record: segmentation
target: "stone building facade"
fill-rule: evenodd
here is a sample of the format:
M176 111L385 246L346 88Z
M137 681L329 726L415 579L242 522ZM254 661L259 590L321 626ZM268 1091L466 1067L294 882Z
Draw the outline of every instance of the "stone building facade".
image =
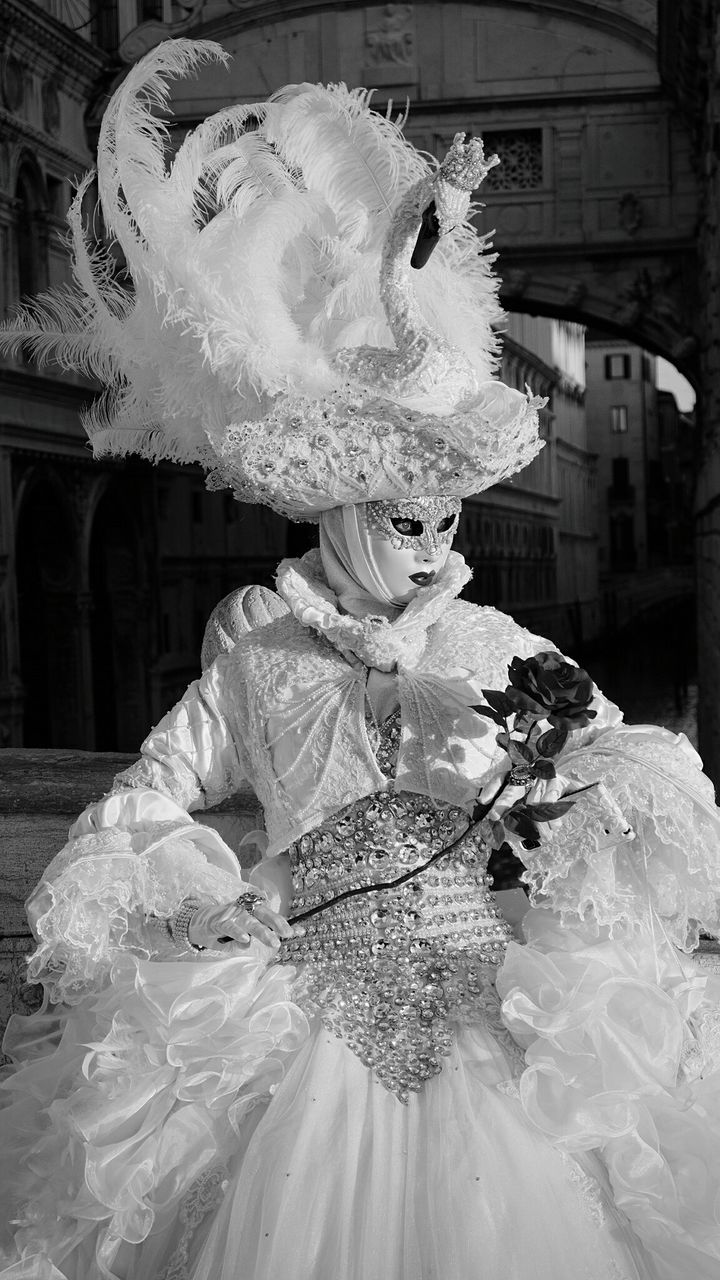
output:
M659 563L662 556L660 517L661 481L658 406L654 358L640 348L620 338L590 332L587 343L587 406L589 438L598 458L598 489L600 497L598 517L598 550L600 567L604 573L642 572Z
M204 624L215 602L242 580L269 582L273 565L288 551L288 522L206 492L200 475L193 468L153 467L138 460L100 464L92 460L79 417L93 390L90 384L20 354L0 361L0 745L135 749L151 725L195 677ZM69 279L68 261L63 241L73 181L93 164L85 115L110 81L107 56L94 44L89 5L0 0L4 48L0 71L0 310L7 315L21 299Z
M501 375L505 382L522 390L527 386L549 401L540 414L544 449L519 475L465 504L460 536L466 556L474 568L474 581L465 593L478 602L495 605L570 652L596 637L599 626L595 459L588 446L585 421L584 329L576 323L516 314L507 317Z
M699 180L697 253L700 266L698 277L697 348L696 384L700 453L695 510L695 554L698 606L698 673L700 692L698 719L700 748L709 774L720 785L720 551L720 146L720 0L681 1L660 0L661 34L659 62L663 78L692 141L694 161Z
M412 100L408 134L419 146L440 154L458 128L481 132L505 160L488 181L480 228L495 229L505 304L511 311L603 326L671 359L706 393L705 422L719 421L717 262L716 92L713 65L719 0L574 0L572 5L521 0L378 5L240 0L115 0L0 0L2 141L0 145L4 307L65 270L54 240L69 193L69 179L85 168L106 98L131 62L164 37L182 35L219 39L233 57L228 70L208 69L176 92L172 106L183 130L230 100L252 100L291 80L342 80L375 88L377 102ZM66 704L51 716L50 731L93 746L121 663L137 670L136 641L151 655L137 703L116 708L117 745L131 745L191 673L198 619L245 571L261 579L288 545L287 527L209 506L194 474L149 472L136 463L100 468L90 463L77 417L86 388L31 365L14 362L0 369L0 741L19 742L34 698L38 728L47 690ZM467 536L478 548L477 589L547 630L553 598L575 611L566 643L595 625L581 589L591 579L593 472L581 434L557 427L558 363L541 353L534 360L536 379L553 388L554 420L547 416L548 448L540 467L555 467L549 488L525 476L525 514L515 517L522 487L485 498L491 555L477 520ZM720 562L717 447L710 443L703 475L703 572L702 679L708 692L720 686L716 567ZM720 777L720 717L708 700L706 754ZM180 548L157 514L164 504L186 515ZM124 637L100 681L91 674L108 652L108 633ZM579 413L578 389L570 388L566 408ZM22 669L21 651L33 655L31 680ZM528 360L508 342L508 362Z

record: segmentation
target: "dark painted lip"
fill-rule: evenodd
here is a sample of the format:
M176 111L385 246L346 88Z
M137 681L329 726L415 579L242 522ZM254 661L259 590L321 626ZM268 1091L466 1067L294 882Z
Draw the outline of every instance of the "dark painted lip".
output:
M429 572L420 572L410 576L410 581L419 586L427 586L433 581L436 576L436 571L431 571Z

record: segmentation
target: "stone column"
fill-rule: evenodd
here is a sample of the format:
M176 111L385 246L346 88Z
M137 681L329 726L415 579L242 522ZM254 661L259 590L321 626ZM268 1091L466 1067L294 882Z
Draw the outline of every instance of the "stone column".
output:
M0 747L18 746L22 744L23 691L20 674L18 618L16 584L14 566L15 558L14 513L11 454L9 448L0 448Z
M700 378L698 402L702 447L696 499L696 555L698 595L699 741L707 772L720 786L720 165L717 146L720 135L720 0L706 0L703 24L695 51L698 73L704 82L701 109L697 116L698 127L697 148L699 176L701 180L701 212L698 242L701 307L697 328L700 341Z
M80 740L87 750L95 750L95 716L93 686L93 663L91 625L93 602L92 594L87 590L80 590L76 598L79 634L79 677L78 688L80 708Z

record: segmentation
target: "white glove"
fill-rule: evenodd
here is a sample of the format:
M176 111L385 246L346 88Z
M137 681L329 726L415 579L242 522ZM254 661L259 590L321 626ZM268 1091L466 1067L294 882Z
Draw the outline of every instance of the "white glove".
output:
M253 938L269 946L275 946L279 939L292 937L296 933L285 918L273 911L264 900L259 898L253 909L249 910L242 903L243 894L239 900L223 904L209 904L198 906L188 925L187 936L191 946L197 948L234 950L247 948Z
M535 779L524 785L508 785L497 798L486 816L490 821L501 821L504 814L516 804L524 800L529 804L550 803L561 799L566 791L575 789L576 784L562 774L557 774L553 779ZM502 781L496 777L480 791L479 799L482 804L488 804L500 787Z

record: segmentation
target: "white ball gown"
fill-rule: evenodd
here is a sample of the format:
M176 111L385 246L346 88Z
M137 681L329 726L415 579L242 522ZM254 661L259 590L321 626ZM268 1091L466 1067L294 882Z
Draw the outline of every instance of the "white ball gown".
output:
M688 743L662 730L623 726L618 710L596 693L597 719L574 736L563 769L581 782L603 781L548 831L527 865L533 905L519 942L495 905L479 840L461 840L455 853L394 890L371 888L417 866L467 828L472 801L499 759L493 731L471 708L483 687L504 687L509 660L548 646L502 615L454 599L467 574L458 556L394 624L381 628L397 671L398 709L380 726L367 719L363 636L336 608L315 553L282 567L278 585L289 609L220 656L146 740L140 761L79 819L28 906L38 942L29 970L49 995L45 1011L11 1025L7 1045L16 1062L3 1087L4 1280L558 1280L715 1280L720 1271L719 978L690 958L700 926L718 933L720 826L708 784ZM305 932L274 951L256 942L240 954L180 952L159 927L188 895L230 901L244 887L236 859L217 834L189 816L235 789L249 779L265 808L269 845L257 882L270 886L275 856L289 850L294 913L360 884L372 890L306 919Z

